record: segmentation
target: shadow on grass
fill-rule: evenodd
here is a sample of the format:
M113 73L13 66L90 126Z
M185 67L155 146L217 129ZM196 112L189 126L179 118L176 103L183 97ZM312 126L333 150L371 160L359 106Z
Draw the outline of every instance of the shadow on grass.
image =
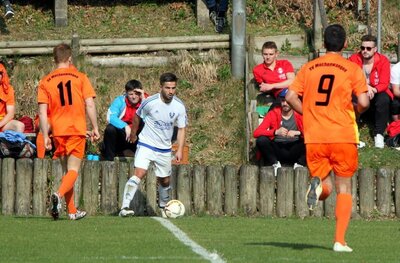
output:
M257 246L271 246L285 248L291 248L295 250L300 250L317 248L325 250L331 250L331 248L328 248L323 246L308 244L291 243L283 242L250 242L252 243L247 243L244 245Z

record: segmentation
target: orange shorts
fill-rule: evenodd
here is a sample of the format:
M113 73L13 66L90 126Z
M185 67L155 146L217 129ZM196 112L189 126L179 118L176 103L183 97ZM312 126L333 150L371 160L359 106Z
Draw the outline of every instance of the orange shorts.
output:
M76 135L74 136L62 136L54 137L53 139L55 147L54 158L52 159L57 159L58 157L63 156L73 155L79 159L83 159L85 152L86 139L85 136L80 136Z
M318 176L322 179L329 175L329 173L332 169L336 176L348 177L352 177L356 171L358 167L358 152L356 144L346 143L325 144L311 143L306 145L307 165L309 169L312 176Z

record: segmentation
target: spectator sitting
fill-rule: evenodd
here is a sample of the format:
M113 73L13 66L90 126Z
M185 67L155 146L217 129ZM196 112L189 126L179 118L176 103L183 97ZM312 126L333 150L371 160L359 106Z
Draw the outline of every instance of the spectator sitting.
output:
M216 0L206 0L206 4L208 9L209 9L209 17L212 22L215 26L215 31L218 33L222 33L226 23L226 14L228 7L228 0L220 0L218 5Z
M268 166L274 166L276 176L277 168L281 167L281 162L294 164L294 168L301 167L306 165L306 153L303 135L303 125L302 116L293 110L285 100L287 89L284 89L280 96L281 105L276 107L267 113L262 122L253 134L256 139L256 145L264 160L264 164Z
M12 18L14 15L14 11L9 0L2 0L3 5L5 9L5 15L3 15L7 18Z
M266 41L262 47L262 51L263 63L256 66L253 70L253 74L256 81L259 85L261 93L273 95L274 101L272 108L276 105L279 105L279 94L292 83L295 77L294 69L291 63L287 60L277 60L278 54L279 54L277 46L275 42L271 41Z
M13 119L15 115L15 107L14 88L10 84L8 75L6 70L4 66L0 63L0 131L11 130L23 133L26 126L21 122Z
M136 80L129 80L125 86L125 94L120 96L116 97L110 106L107 113L107 118L108 124L104 133L104 141L103 156L105 160L113 161L115 156L119 155L128 156L132 156L136 150L137 142L133 143L129 142L133 117L135 116L136 112L140 105L142 100L147 97L143 89L140 81ZM137 130L139 134L141 129Z
M390 119L390 103L393 98L393 94L389 88L390 76L390 63L387 57L377 52L377 37L370 35L364 35L361 39L361 51L351 56L349 60L354 62L362 68L368 84L368 92L367 94L371 102L370 107L361 117L367 119L371 117L374 119L374 129L373 131L375 147L378 148L384 148L384 137L383 135Z
M394 96L391 107L391 111L392 117L394 121L398 121L399 120L400 108L400 62L391 67L390 81L392 92Z

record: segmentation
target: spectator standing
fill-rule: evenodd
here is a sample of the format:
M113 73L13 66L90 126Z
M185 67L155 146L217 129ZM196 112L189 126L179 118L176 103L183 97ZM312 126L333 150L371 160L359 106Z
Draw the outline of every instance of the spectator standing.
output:
M159 206L164 217L163 209L170 199L171 152L171 140L175 124L178 128L177 137L178 148L175 155L176 162L181 162L183 155L183 148L185 140L185 128L187 125L187 118L185 106L182 101L175 96L177 81L177 77L171 73L165 73L160 76L160 92L144 100L136 113L133 123L130 139L132 143L137 141L137 132L141 118L144 122L144 126L139 136L138 146L135 154L134 167L134 175L130 177L125 186L122 205L119 215L123 217L134 215L134 211L130 208L130 204L136 192L141 181L146 175L150 162L154 162L156 175L159 183Z
M285 97L286 93L285 92L280 95L281 105L276 107L267 113L259 127L254 132L254 136L256 138L256 144L258 149L261 153L265 165L270 166L272 165L275 169L275 174L276 176L277 169L281 167L281 163L289 163L294 164L294 168L301 167L306 165L305 148L303 136L303 127L302 116L296 112L294 112L290 105L287 103Z
M6 69L3 64L0 63L0 131L12 130L23 133L26 126L21 122L17 120L14 120L15 114L15 96L14 89L10 83L9 77L7 73Z
M44 144L49 151L52 147L52 143L49 137L49 126L51 130L55 147L54 158L60 158L64 169L67 171L63 178L60 186L56 192L52 194L50 202L51 204L50 211L54 220L58 219L61 208L61 198L65 197L67 206L69 219L73 220L77 220L82 218L86 215L85 211L77 210L74 203L74 184L78 176L78 171L85 153L86 136L87 132L86 123L86 112L92 126L92 130L90 134L92 140L97 140L99 137L96 109L94 99L96 95L92 86L87 76L73 68L70 67L72 62L72 51L70 46L66 44L61 44L56 46L53 50L54 59L56 64L56 69L42 79L39 84L38 93L39 114L40 128L44 138ZM48 123L48 110L50 113L50 127Z
M263 62L255 67L254 66L253 73L254 77L260 88L260 91L266 94L269 94L273 96L275 100L275 104L279 104L279 94L292 83L295 77L294 69L292 64L287 60L277 60L279 54L277 46L275 42L271 41L268 41L263 44L262 48L262 52Z
M5 13L4 16L8 19L13 17L14 15L14 11L9 0L2 0L2 3L5 9Z
M399 120L400 108L400 62L398 62L398 63L391 67L390 81L391 85L392 92L394 96L392 103L391 112L394 121L398 121Z
M125 86L125 94L117 97L114 100L111 104L107 112L107 118L108 124L106 127L104 134L104 149L103 156L105 160L113 161L115 156L122 153L122 155L129 156L133 156L136 150L137 142L133 143L130 143L130 138L132 125L132 121L143 99L148 96L144 92L141 82L133 79L127 82ZM143 125L142 120L136 133L139 133ZM130 151L129 155L126 151Z
M215 26L215 31L218 33L222 33L224 28L226 24L226 15L228 8L228 0L220 0L219 2L216 0L206 0L206 4L208 9L209 9L209 17L212 22Z
M351 179L358 168L358 152L357 148L358 134L355 112L362 113L368 108L370 102L367 94L368 90L365 78L361 69L357 65L342 57L342 51L347 45L345 29L340 25L335 24L327 27L324 33L324 44L327 51L325 55L307 63L299 71L286 96L288 102L294 110L303 115L307 163L312 178L307 193L307 204L310 210L314 209L319 200L325 200L331 193L335 183L336 189L336 226L333 250L337 252L353 252L345 241L345 236L350 219L352 210ZM330 175L331 169L335 173L334 185ZM357 104L353 105L352 96L357 96Z
M390 119L390 106L393 95L389 88L390 76L390 63L387 57L377 52L377 37L370 35L364 35L361 39L361 50L357 53L352 55L349 59L357 64L362 69L368 84L368 96L371 101L371 108L361 116L361 118L366 117L366 118L371 117L374 121L374 129L373 131L375 147L378 148L384 148L384 137L383 135L386 129Z

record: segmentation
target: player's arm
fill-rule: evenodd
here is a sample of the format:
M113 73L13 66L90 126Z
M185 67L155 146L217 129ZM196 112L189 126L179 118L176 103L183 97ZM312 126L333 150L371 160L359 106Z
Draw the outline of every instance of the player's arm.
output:
M99 130L98 132L97 113L96 108L93 97L90 97L85 99L86 110L90 123L91 121L92 129L91 140L98 140L100 137Z
M294 110L300 114L303 114L302 103L298 95L295 91L289 89L285 97L285 98L287 102L292 108Z
M362 93L358 96L357 97L357 103L355 108L357 112L358 113L360 114L364 112L368 109L370 104L370 100L366 92L363 93Z
M141 119L136 113L133 118L131 131L130 136L130 142L133 143L137 140L137 132L139 128L140 124L140 121Z
M289 72L285 74L287 75L285 76L288 78L284 81L272 84L270 85L273 85L274 89L281 89L289 87L293 82L295 78L295 73L293 72Z
M39 103L39 114L38 112L39 120L39 127L42 134L43 135L44 145L47 150L51 150L52 149L52 145L51 140L49 137L49 130L48 115L47 116L48 109L48 105L44 103Z
M178 163L182 160L183 154L183 148L185 140L185 127L181 128L178 128L177 137L178 148L175 155L176 162Z

